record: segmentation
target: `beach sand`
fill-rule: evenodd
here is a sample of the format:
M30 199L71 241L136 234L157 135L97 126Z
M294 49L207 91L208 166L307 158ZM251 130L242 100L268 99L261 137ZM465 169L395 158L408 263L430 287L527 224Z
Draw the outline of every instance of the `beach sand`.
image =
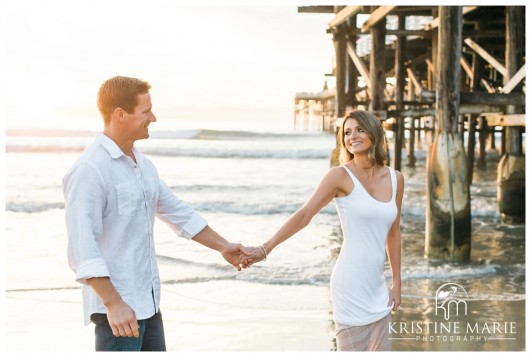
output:
M242 352L251 351L272 352L316 352L320 355L332 353L333 337L329 320L330 312L327 307L328 287L259 284L232 280L215 280L197 283L163 284L161 309L164 319L167 346L168 352ZM10 355L20 354L91 353L94 349L93 325L83 327L81 296L79 287L54 290L9 291L5 296L5 341L4 350ZM444 323L443 319L434 317L432 301L425 301L424 309L406 298L400 310L393 315L394 327L398 332L400 322L405 324L406 332L393 335L408 338L393 340L393 351L525 351L525 301L469 301L470 315L461 322L460 332L451 338L452 333L439 334L435 333L412 333L410 323L437 321ZM491 334L482 329L485 323L492 325L491 312L500 309L504 310L504 321L515 322L515 333ZM479 333L465 333L466 323L479 324ZM510 337L500 340L493 337ZM465 335L469 340L463 341Z
M169 352L271 351L330 351L332 337L329 331L329 309L322 302L328 299L328 287L264 285L235 281L209 281L209 282L163 285L161 308L164 320L167 346ZM31 353L35 354L73 352L77 353L92 352L94 348L93 326L83 326L81 296L80 289L17 291L7 292L5 298L5 335L6 341L5 350L9 355Z
M164 318L166 338L168 351L180 352L257 351L330 351L333 337L329 331L329 293L328 286L263 284L239 280L237 271L229 266L216 272L214 280L199 265L176 264L170 260L160 259L159 265L162 287L161 310ZM91 353L94 349L94 327L83 325L83 312L80 285L74 281L74 274L68 267L66 256L66 242L63 231L48 229L29 245L18 237L33 237L34 228L49 225L60 227L64 225L63 215L51 210L36 215L8 212L6 216L16 228L6 229L4 289L4 342L1 347L10 355L17 354ZM213 262L222 266L224 261L215 253L211 253ZM31 220L31 225L16 224L24 220ZM196 247L185 241L187 249ZM170 283L175 278L181 279L180 283ZM181 282L189 278L190 282Z

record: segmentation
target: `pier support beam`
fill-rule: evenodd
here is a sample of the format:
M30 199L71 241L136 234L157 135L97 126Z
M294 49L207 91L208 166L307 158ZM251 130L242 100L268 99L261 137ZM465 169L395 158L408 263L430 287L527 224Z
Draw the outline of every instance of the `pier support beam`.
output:
M345 112L345 95L346 73L346 33L342 25L338 26L333 36L333 41L335 49L336 59L336 71L335 75L336 79L336 117L340 117L344 116Z
M415 150L415 127L416 119L413 117L410 118L409 127L409 132L408 153L408 167L414 168L416 163Z
M521 223L525 222L525 157L522 150L522 140L520 127L509 126L504 128L506 133L505 148L505 153L498 164L497 191L498 205L503 221L507 223ZM512 77L518 70L522 64L523 53L525 44L523 40L525 38L524 13L524 7L518 6L506 6L506 74L504 77L504 84L507 84ZM514 114L522 110L513 106L507 106L506 114Z
M467 145L468 165L468 175L469 185L472 184L473 175L474 169L475 156L476 132L477 118L477 114L469 114L468 119L468 141Z
M427 169L427 199L425 256L431 258L464 261L470 260L471 236L470 192L468 182L467 159L463 143L458 131L460 83L460 61L462 50L462 29L463 25L462 6L439 6L439 13L440 24L439 29L438 58L436 70L438 100L436 104L436 115L437 123L434 141L428 156Z
M355 48L356 44L357 36L355 35L346 35L347 47L347 72L346 95L346 100L345 104L347 113L351 110L355 109L356 95L358 88L358 78L360 75L359 71L354 63L348 54L348 47L351 46ZM357 20L357 15L353 15L351 19L346 23L350 24L350 27L355 27Z
M475 164L475 157L476 135L476 128L478 124L478 120L479 116L476 114L468 114L468 143L467 147L468 163L468 171L469 185L471 185L473 180L473 176ZM480 82L480 63L481 59L478 55L474 53L473 56L471 68L472 74L469 85L470 92L475 92L479 88Z
M369 108L370 111L379 110L384 110L384 93L386 85L385 60L385 52L386 48L385 41L386 25L385 16L381 21L372 26L370 30L372 40L370 58L370 96L371 100ZM371 7L371 11L375 11L378 7Z
M488 134L488 128L486 118L482 117L480 117L479 126L479 149L477 167L480 169L485 169L486 167L486 141Z
M396 96L396 110L403 110L404 106L405 69L404 63L406 39L405 37L398 37L396 42L395 59ZM394 169L400 171L401 167L402 147L404 139L404 117L396 117L394 150L393 165ZM398 29L400 30L405 29L405 15L398 15Z

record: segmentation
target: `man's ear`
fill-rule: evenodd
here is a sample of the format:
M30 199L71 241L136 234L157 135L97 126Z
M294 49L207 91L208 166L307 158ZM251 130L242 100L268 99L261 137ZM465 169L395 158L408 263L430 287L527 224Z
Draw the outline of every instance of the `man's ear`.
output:
M117 122L123 123L125 119L125 112L121 107L120 109L119 107L115 109L112 116L113 118L114 119L119 121Z

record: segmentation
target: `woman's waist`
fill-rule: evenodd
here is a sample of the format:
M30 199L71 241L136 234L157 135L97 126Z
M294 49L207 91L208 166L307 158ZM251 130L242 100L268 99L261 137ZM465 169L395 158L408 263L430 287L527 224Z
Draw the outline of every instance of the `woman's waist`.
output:
M360 244L354 241L355 242L344 242L340 250L337 260L337 262L341 262L353 264L383 265L386 259L385 242L378 244L374 241L373 244Z

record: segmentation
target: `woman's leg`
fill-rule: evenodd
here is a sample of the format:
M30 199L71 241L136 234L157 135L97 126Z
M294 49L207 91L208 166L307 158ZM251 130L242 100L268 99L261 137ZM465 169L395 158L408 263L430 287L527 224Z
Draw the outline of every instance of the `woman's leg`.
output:
M348 326L336 324L336 342L338 351L391 351L391 343L388 325L390 318L390 314L380 320L368 325L360 326Z

